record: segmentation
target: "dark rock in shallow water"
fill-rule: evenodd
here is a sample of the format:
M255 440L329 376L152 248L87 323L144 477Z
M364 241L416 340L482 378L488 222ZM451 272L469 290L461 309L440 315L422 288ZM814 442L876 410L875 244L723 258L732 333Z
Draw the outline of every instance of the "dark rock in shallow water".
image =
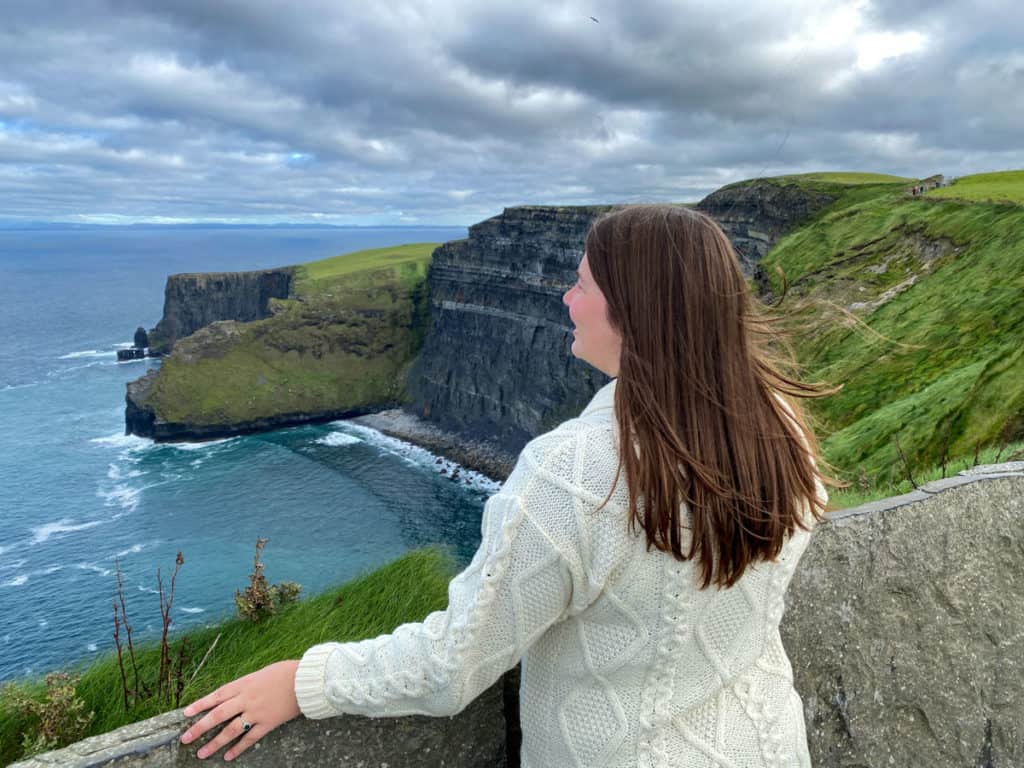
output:
M146 350L143 348L131 348L127 349L122 349L117 351L117 361L128 361L140 359L144 359L146 356Z
M134 348L142 350L150 346L147 331L141 326L136 329L134 336Z

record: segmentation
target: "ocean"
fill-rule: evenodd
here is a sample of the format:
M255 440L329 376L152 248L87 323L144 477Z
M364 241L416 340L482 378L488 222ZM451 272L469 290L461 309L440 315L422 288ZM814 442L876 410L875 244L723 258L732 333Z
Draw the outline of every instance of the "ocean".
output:
M171 617L175 631L232 616L234 591L246 587L258 536L269 539L262 558L269 581L298 581L307 595L378 567L412 548L436 542L450 547L460 567L467 565L480 540L479 521L484 501L498 486L477 474L462 471L459 483L446 477L427 451L344 421L202 443L162 444L123 434L125 384L159 363L152 360L117 363L116 350L129 346L136 326L152 327L161 316L165 278L170 273L261 269L308 261L360 249L412 242L442 242L467 236L464 228L182 228L0 229L0 682L88 661L113 649L111 602L115 594L115 561L123 573L130 617L139 638L157 637L161 627L156 581L158 568L167 584L178 550L184 555Z

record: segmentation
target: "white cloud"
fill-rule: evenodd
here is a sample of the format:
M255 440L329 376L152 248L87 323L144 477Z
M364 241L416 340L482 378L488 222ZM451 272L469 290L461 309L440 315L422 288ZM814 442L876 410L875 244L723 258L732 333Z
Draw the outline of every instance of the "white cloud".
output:
M639 0L628 7L610 0L545 4L537 0L371 4L310 0L300 12L270 0L181 0L177 2L93 0L55 15L40 4L14 4L4 21L19 34L0 33L4 67L0 97L0 218L97 217L105 220L187 220L471 223L513 204L696 199L725 183L753 175L837 168L885 171L909 176L1024 166L1020 116L1024 110L1024 10L1007 0L989 0L991 12L981 13L951 2L800 0L778 3L732 0L712 5L691 0Z

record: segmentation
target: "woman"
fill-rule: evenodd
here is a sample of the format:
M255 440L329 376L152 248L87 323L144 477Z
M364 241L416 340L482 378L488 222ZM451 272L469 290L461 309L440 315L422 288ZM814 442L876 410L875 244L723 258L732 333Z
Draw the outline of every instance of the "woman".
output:
M606 214L590 228L576 283L562 297L574 324L572 353L612 377L579 415L529 442L501 490L486 502L481 544L470 565L450 583L448 608L373 640L313 646L300 661L279 662L222 687L184 710L187 716L211 710L181 738L187 744L218 723L228 723L199 753L202 758L235 741L224 757L231 759L281 723L302 713L314 719L344 713L379 716L456 714L521 659L522 766L810 766L802 707L778 630L786 587L827 499L815 466L816 445L795 404L783 398L828 394L786 375L770 355L770 322L752 298L729 242L713 220L681 206L636 206ZM631 437L632 450L618 450L623 434Z

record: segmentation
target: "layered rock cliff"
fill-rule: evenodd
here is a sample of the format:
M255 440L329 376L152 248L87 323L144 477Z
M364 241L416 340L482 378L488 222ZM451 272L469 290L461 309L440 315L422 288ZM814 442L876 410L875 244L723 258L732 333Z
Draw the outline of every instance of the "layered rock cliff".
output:
M500 215L470 227L468 239L445 244L435 252L428 279L432 325L408 383L412 413L473 440L488 440L513 457L532 438L579 411L608 377L571 355L571 324L560 297L575 279L575 270L583 254L585 235L593 219L613 206L567 207L524 206L507 209ZM719 221L739 251L748 275L770 246L786 232L833 201L831 196L795 185L756 184L728 186L704 199L697 207Z
M836 197L824 191L793 183L781 183L777 180L762 180L728 185L708 195L696 207L716 220L730 239L738 255L745 274L753 276L757 264L781 237L807 219L835 202Z
M468 239L447 243L435 251L427 278L430 301L431 327L408 381L412 413L469 438L488 440L514 456L530 438L578 412L608 377L571 355L572 327L561 297L575 280L575 271L583 254L584 238L592 220L610 207L552 207L526 206L506 209L502 214L470 227Z
M160 321L149 333L149 345L151 353L160 355L169 353L175 342L216 321L231 320L246 322L270 317L270 300L288 298L293 276L292 268L278 269L246 272L177 274L169 276L165 288L164 312Z

